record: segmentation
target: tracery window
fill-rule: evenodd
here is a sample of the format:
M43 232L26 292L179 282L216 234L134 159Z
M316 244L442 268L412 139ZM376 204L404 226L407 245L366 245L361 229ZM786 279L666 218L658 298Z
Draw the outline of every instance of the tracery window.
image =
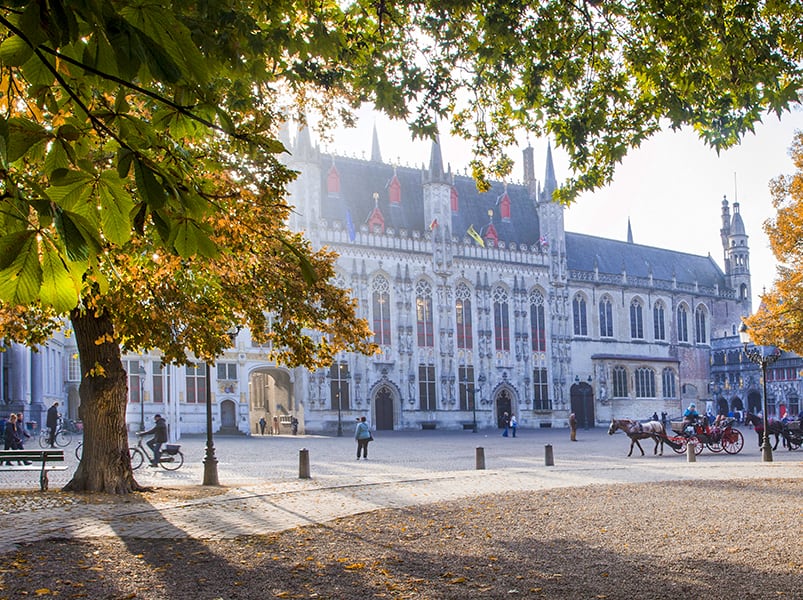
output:
M432 290L430 284L425 281L419 281L416 285L416 311L417 333L417 343L418 347L433 347L434 343L432 306Z
M456 302L455 307L456 313L457 347L463 349L473 349L472 309L471 300L471 293L469 289L466 285L461 283L456 287Z
M606 296L601 299L599 303L599 317L600 337L613 337L613 328L612 305L610 298Z
M635 370L635 390L637 398L656 398L655 383L655 373L653 369L646 367L642 367Z
M706 311L702 305L697 307L695 314L695 343L699 344L703 344L707 343L706 318Z
M578 294L574 297L573 304L573 313L574 335L579 336L588 336L587 317L587 312L586 301L583 296Z
M689 342L688 331L688 311L685 304L681 304L677 310L677 320L678 342Z
M495 337L495 347L497 351L510 351L509 313L508 296L506 289L500 287L494 288L493 297L494 329Z
M662 372L662 376L663 398L677 398L676 383L676 378L675 371L671 368L664 368Z
M615 366L612 370L612 375L613 397L628 397L628 382L627 369L623 366Z
M544 298L540 292L536 291L530 295L530 308L531 338L532 350L535 352L546 352L546 326L545 321Z
M656 302L653 309L654 339L657 340L666 340L665 329L665 309L662 302Z
M631 302L630 309L630 317L631 339L644 339L643 322L643 307L641 302L639 299L635 299Z

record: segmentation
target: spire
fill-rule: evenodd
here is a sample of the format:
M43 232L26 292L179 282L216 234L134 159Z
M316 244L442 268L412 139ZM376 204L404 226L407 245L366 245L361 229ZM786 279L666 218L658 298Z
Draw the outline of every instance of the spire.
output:
M371 159L372 162L377 162L381 163L382 161L378 137L378 133L376 123L374 123L372 140Z
M551 142L548 143L546 162L546 167L542 201L547 202L552 202L554 192L557 188L557 184L551 150Z
M439 139L439 135L436 135L432 142L428 174L428 181L433 182L445 182L445 177L443 163Z
M528 141L528 145L523 151L523 176L525 185L535 181L534 158L534 151Z
M631 223L630 218L628 218L627 233L627 243L631 244L635 243L633 241L633 237Z

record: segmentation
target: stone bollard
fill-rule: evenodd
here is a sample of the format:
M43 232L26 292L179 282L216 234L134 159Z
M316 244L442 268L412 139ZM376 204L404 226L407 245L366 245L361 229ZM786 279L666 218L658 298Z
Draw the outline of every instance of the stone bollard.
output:
M485 462L484 447L476 447L476 470L485 470Z
M553 449L552 444L545 444L545 466L554 466Z
M299 453L299 479L310 479L310 473L309 452L307 448L302 448Z
M687 462L696 462L695 445L690 439L687 444L687 449L686 447L687 455Z

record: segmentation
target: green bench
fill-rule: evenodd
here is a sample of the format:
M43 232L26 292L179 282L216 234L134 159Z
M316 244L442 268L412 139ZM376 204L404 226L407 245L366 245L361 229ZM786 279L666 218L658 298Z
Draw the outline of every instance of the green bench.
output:
M65 459L63 450L49 449L45 450L8 450L0 451L0 472L35 471L40 472L40 489L45 492L48 488L48 471L67 470L68 466L53 463L63 463Z

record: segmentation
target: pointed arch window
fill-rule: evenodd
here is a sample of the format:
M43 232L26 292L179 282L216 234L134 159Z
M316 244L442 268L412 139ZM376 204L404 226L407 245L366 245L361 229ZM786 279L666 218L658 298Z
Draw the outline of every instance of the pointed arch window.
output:
M425 347L430 348L434 346L433 320L432 309L432 290L430 284L425 281L419 281L416 285L416 311L417 333L417 341L418 347Z
M644 339L643 316L643 305L639 299L635 299L631 302L630 309L630 319L631 339Z
M700 344L707 344L707 337L706 322L707 322L705 309L702 305L697 307L695 314L695 343Z
M664 368L662 372L662 379L663 397L672 399L677 397L676 384L676 375L674 370L670 368Z
M685 304L681 304L677 310L677 320L678 342L683 343L688 343L689 339L688 332L688 311Z
M473 349L472 315L471 294L469 289L466 285L461 283L456 290L456 300L455 309L456 313L457 347L463 349Z
M494 330L495 336L495 347L497 351L510 351L509 313L508 296L506 289L500 287L496 287L493 293Z
M612 388L613 397L623 398L628 396L628 378L627 369L623 366L615 366L612 370L612 382L613 390Z
M547 369L543 367L533 369L533 388L534 410L550 410L549 393L548 395L549 387Z
M419 390L420 406L421 410L433 411L437 409L436 393L435 366L430 364L419 364Z
M636 369L635 374L635 389L637 398L656 398L655 383L655 373L653 369L646 367Z
M654 338L656 340L666 340L665 327L665 309L662 302L655 302L653 310Z
M373 320L374 340L376 344L387 346L391 345L391 312L389 289L389 285L387 280L384 276L379 276L374 279L372 287Z
M540 291L535 291L530 296L531 343L533 352L546 352L546 326L545 321L544 298Z
M600 337L613 337L613 327L612 304L610 298L606 296L601 299L599 305L599 317Z
M578 294L574 297L573 304L573 313L574 335L579 336L588 336L587 315L587 310L586 301L583 296Z

